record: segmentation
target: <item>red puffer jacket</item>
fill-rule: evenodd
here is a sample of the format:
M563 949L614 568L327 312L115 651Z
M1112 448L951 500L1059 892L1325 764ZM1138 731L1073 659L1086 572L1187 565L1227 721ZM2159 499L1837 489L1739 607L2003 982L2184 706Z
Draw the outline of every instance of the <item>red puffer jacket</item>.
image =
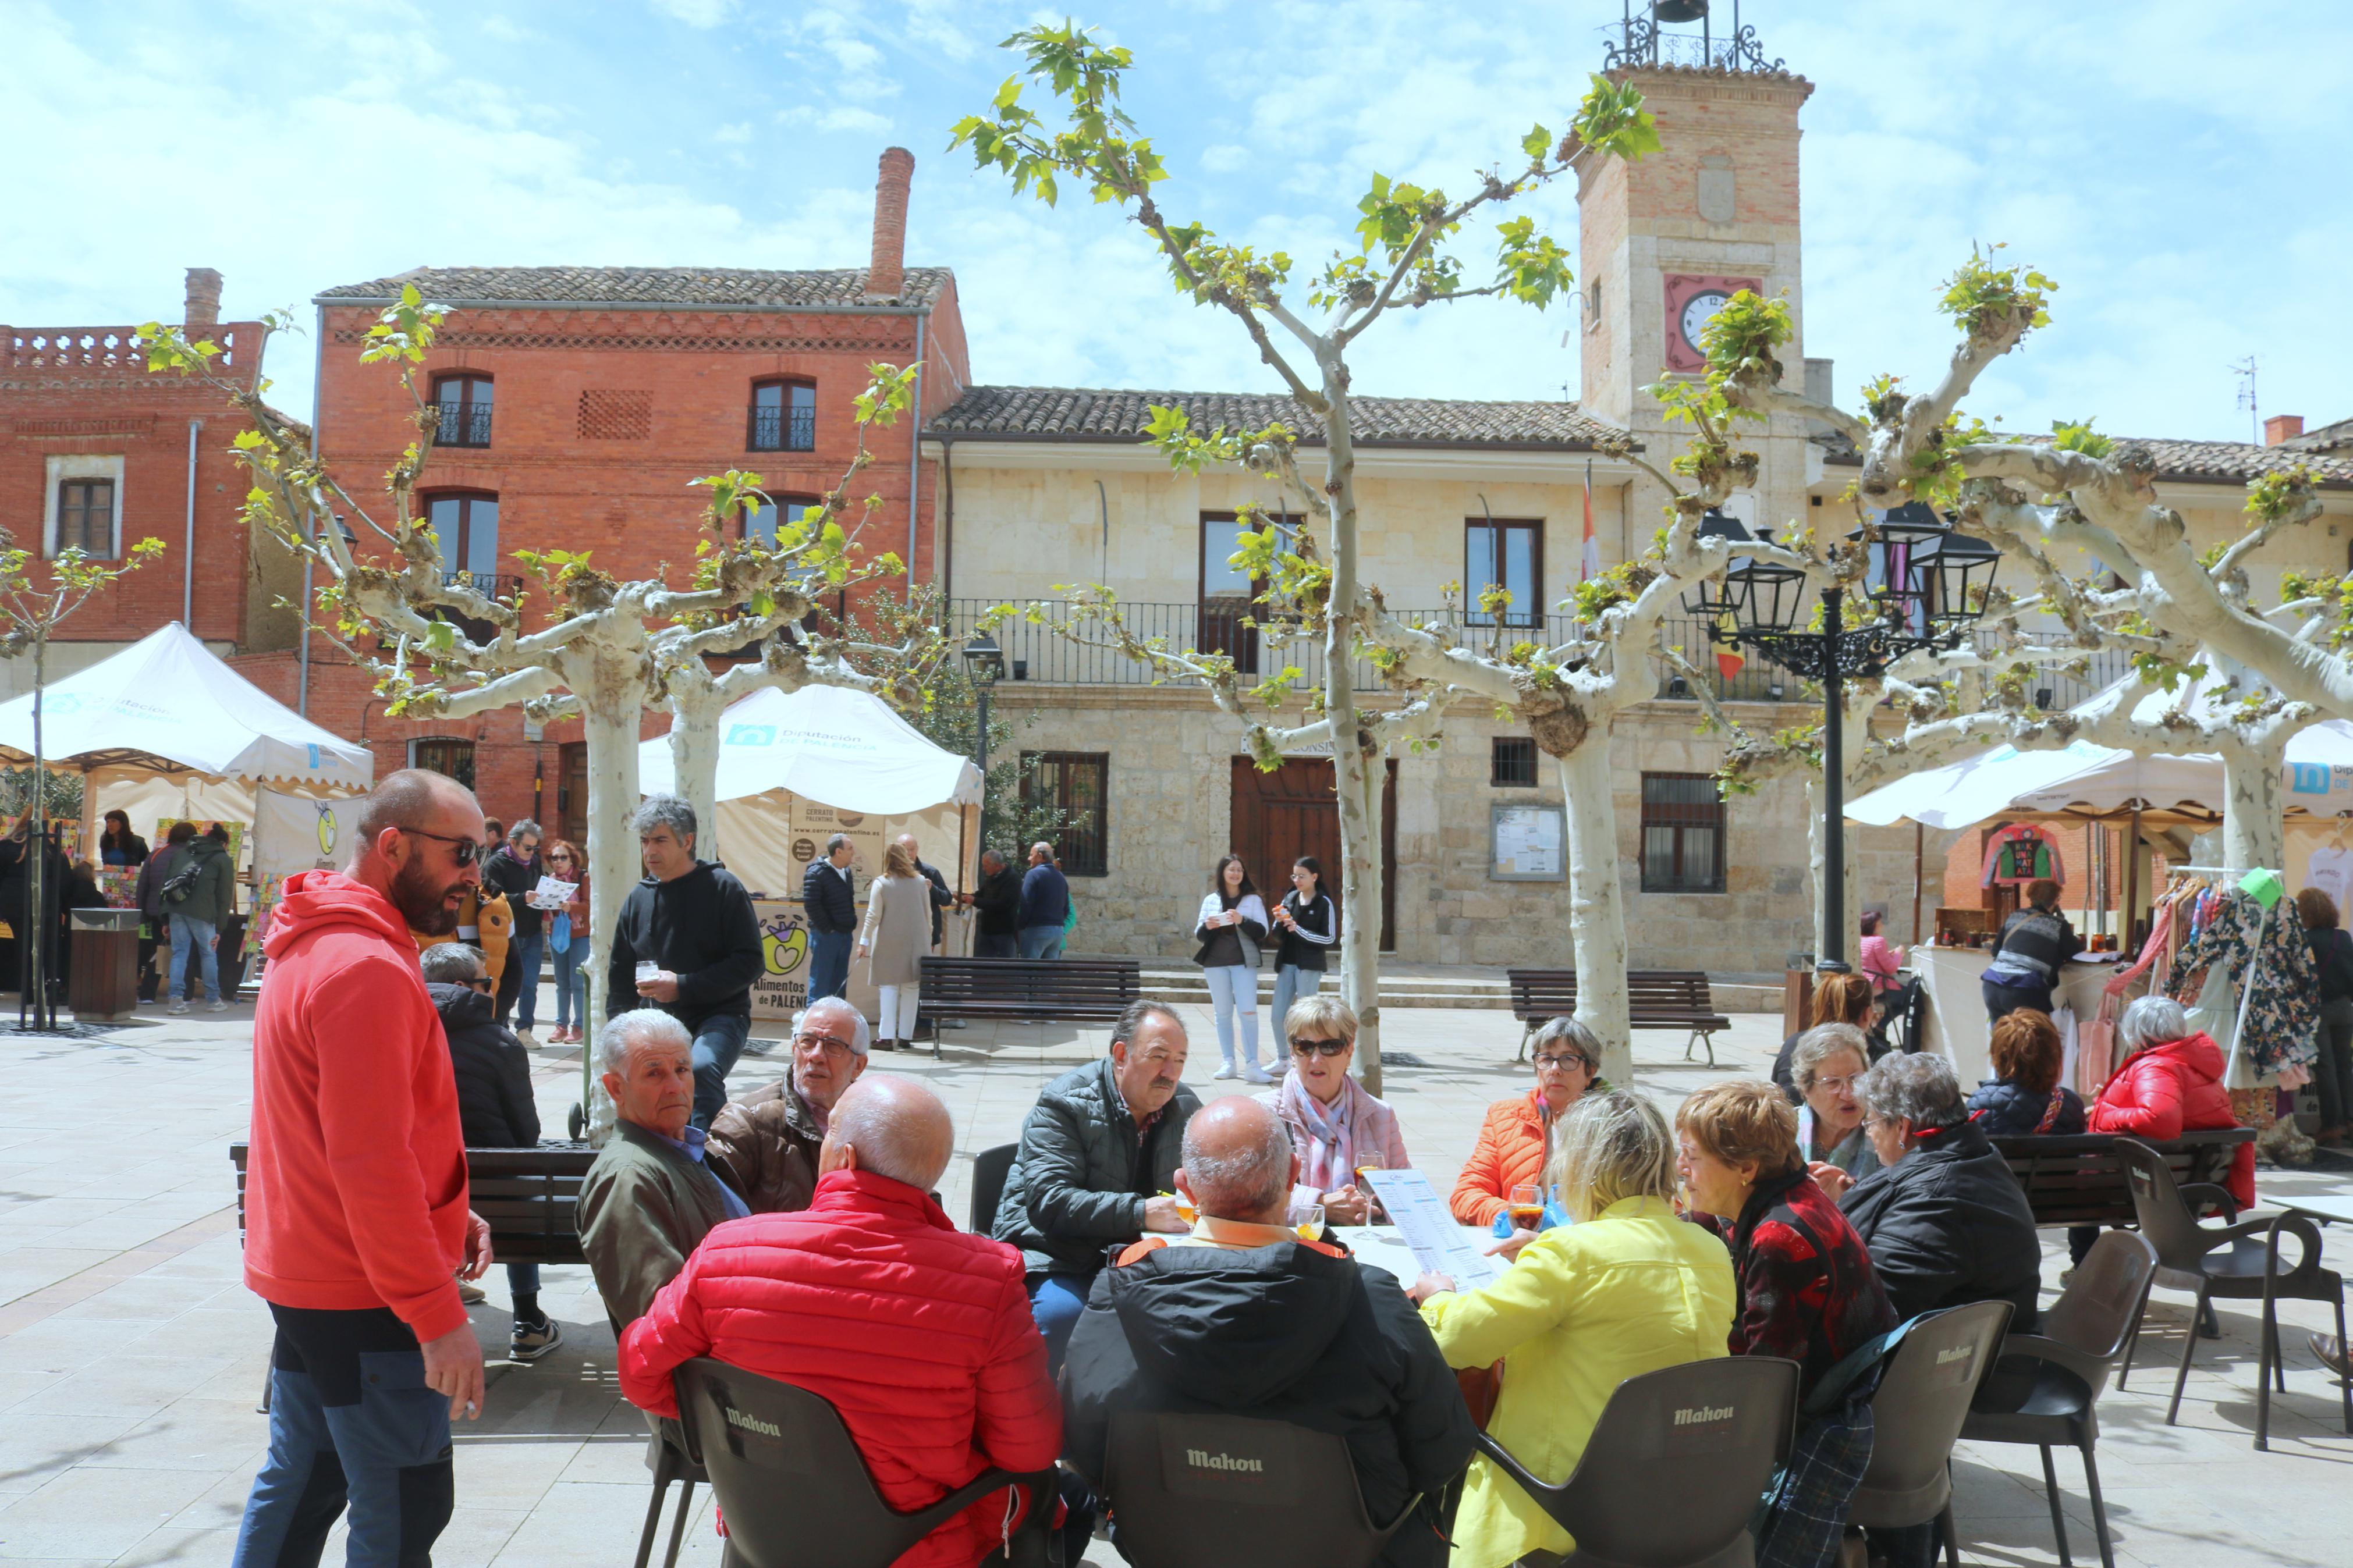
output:
M2219 1047L2204 1033L2144 1048L2127 1059L2105 1087L2088 1114L2088 1131L2094 1133L2119 1133L2155 1142L2175 1139L2189 1131L2225 1129L2238 1125L2222 1082L2226 1063ZM2242 1212L2254 1206L2254 1148L2249 1144L2238 1147L2225 1184Z
M702 1355L818 1393L838 1409L885 1499L902 1511L926 1506L993 1465L1018 1472L1050 1468L1060 1452L1060 1409L1026 1294L1021 1254L1002 1243L957 1232L937 1205L913 1187L869 1172L836 1171L820 1178L809 1208L732 1221L714 1228L619 1343L621 1387L632 1403L662 1415L677 1415L672 1370ZM1003 1493L978 1500L898 1559L898 1568L968 1568L1001 1538Z

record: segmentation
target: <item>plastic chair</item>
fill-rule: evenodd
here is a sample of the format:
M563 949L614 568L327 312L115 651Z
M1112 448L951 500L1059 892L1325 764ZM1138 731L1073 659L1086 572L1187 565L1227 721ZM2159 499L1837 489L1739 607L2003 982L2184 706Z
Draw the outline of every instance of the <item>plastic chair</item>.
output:
M1119 1527L1119 1551L1137 1568L1195 1568L1203 1563L1282 1563L1286 1568L1368 1568L1420 1501L1409 1499L1394 1520L1377 1526L1366 1516L1346 1443L1340 1436L1276 1421L1226 1415L1125 1412L1113 1417L1104 1459L1103 1497Z
M655 1429L649 1438L646 1462L652 1474L653 1487L635 1561L635 1568L648 1568L659 1524L667 1489L674 1480L682 1483L663 1563L665 1568L675 1568L696 1484L710 1482L707 1473L684 1450L677 1424L649 1416Z
M1775 1357L1705 1359L1625 1380L1612 1392L1574 1472L1558 1486L1543 1481L1483 1431L1478 1448L1533 1498L1577 1542L1563 1568L1746 1568L1753 1560L1747 1530L1760 1497L1791 1448L1799 1368L1795 1362ZM1671 1506L1662 1507L1661 1477L1704 1477L1706 1484L1675 1488Z
M2082 1456L2100 1556L2105 1568L2115 1566L2094 1452L2097 1436L2095 1403L2135 1327L2158 1261L2153 1247L2135 1232L2109 1231L2094 1244L2060 1299L2042 1316L2042 1334L2009 1336L2001 1345L1998 1364L2004 1373L2031 1373L2032 1384L2013 1410L1972 1410L1959 1433L1963 1440L2036 1445L2041 1451L2048 1500L2062 1568L2072 1565L2052 1449L2055 1443L2074 1446Z
M1016 1563L1050 1563L1057 1471L1018 1475L993 1468L925 1508L902 1513L880 1495L860 1451L836 1409L819 1394L707 1358L697 1358L679 1367L674 1375L688 1455L703 1467L728 1523L727 1568L777 1568L818 1557L833 1568L885 1568L934 1529L987 1494L1014 1485L1028 1490L1031 1507L1012 1542Z
M1867 1528L1894 1529L1936 1522L1950 1568L1958 1568L1957 1538L1951 1510L1950 1452L1966 1422L1979 1383L1993 1362L2014 1308L2007 1300L1989 1300L1923 1314L1905 1325L1903 1339L1888 1358L1873 1400L1875 1436L1871 1463L1852 1499L1848 1522Z
M968 1230L973 1234L985 1236L990 1234L1009 1170L1018 1150L1018 1143L1007 1143L982 1150L974 1159Z
M2117 1140L2140 1229L2158 1255L2153 1284L2196 1292L2196 1314L2210 1316L2213 1299L2261 1300L2255 1448L2267 1449L2269 1401L2273 1384L2286 1392L2275 1305L2280 1299L2327 1301L2335 1308L2339 1338L2344 1336L2343 1279L2320 1265L2323 1241L2311 1220L2291 1214L2208 1227L2197 1223L2189 1203L2210 1201L2213 1190L2202 1183L2180 1187L2159 1152L2136 1139ZM2193 1328L2185 1342L2166 1422L2174 1425L2198 1337ZM2279 1241L2283 1230L2297 1236L2303 1254L2293 1270L2281 1269ZM2343 1391L2345 1430L2353 1436L2353 1383ZM2127 1372L2139 1332L2137 1317L2123 1363Z

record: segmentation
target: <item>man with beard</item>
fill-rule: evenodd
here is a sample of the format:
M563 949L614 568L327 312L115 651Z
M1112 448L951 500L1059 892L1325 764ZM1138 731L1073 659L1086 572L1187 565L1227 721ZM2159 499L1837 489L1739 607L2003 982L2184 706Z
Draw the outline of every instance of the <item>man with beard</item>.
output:
M344 873L309 869L288 877L267 947L270 975L256 1014L244 1274L275 1319L268 1456L248 1500L232 1562L239 1568L318 1562L327 1532L348 1501L353 1561L423 1563L453 1509L450 1420L479 1415L484 1390L482 1353L459 1297L457 1277L479 1278L491 1261L487 1225L470 1212L460 1117L448 1053L409 931L447 935L479 880L484 823L472 793L438 773L406 769L384 778L363 806L353 859Z

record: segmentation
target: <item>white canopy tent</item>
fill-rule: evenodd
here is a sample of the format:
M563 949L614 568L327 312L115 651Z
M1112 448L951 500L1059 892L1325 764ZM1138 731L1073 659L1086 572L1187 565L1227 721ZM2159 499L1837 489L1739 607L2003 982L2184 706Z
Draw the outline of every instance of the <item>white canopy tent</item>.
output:
M312 723L246 680L175 621L97 665L57 681L41 693L41 751L47 765L84 774L84 842L91 842L101 803L131 811L135 827L162 815L234 818L256 824L255 868L264 876L331 858L337 850L333 811L310 804L364 792L373 783L374 753ZM0 704L0 757L20 766L34 757L34 694ZM271 836L272 798L308 797L287 807L288 831ZM261 840L284 837L282 856Z
M877 697L844 688L809 686L793 693L765 688L730 706L721 716L716 797L719 805L718 839L728 864L750 887L797 897L807 859L800 843L829 826L851 831L867 874L876 870L877 847L886 832L914 831L925 840L927 858L946 863L939 847L954 846L961 867L964 816L982 801L982 775L974 762L934 744ZM648 795L675 791L670 740L665 736L641 742L639 787Z

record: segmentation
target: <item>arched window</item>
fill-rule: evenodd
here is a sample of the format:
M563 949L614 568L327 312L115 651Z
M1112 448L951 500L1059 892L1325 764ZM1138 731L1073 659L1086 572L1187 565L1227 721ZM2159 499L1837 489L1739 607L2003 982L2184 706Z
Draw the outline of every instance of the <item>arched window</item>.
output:
M438 376L433 384L434 400L440 415L436 440L438 445L456 447L486 447L491 445L493 405L493 386L491 377L470 373Z
M754 384L748 416L747 447L754 451L812 451L815 444L815 394L813 383L778 378Z
M747 502L742 513L743 537L747 540L757 540L770 546L776 545L779 526L798 521L807 510L818 503L813 498L776 495L770 498L775 504L767 507Z

